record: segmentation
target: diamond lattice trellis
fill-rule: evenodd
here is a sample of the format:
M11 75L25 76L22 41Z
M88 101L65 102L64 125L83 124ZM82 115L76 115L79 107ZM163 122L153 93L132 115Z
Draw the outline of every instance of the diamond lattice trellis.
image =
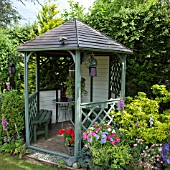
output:
M37 113L38 104L37 101L37 95L38 93L37 92L33 94L29 97L29 123L30 137L30 141L32 139L33 135L32 136L33 132L33 128L32 121L36 115Z
M102 123L100 122L106 121L110 124L111 123L113 119L109 114L111 111L115 109L115 105L119 102L119 99L113 99L103 102L91 103L81 104L82 121L82 129L85 130L86 130L92 126L96 122Z
M110 89L111 93L115 94L115 98L119 96L120 96L121 86L121 65L120 58L117 56L112 56L110 62Z

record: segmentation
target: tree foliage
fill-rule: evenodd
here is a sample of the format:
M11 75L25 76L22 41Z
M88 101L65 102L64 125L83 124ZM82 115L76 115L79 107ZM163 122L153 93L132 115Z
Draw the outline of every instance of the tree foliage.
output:
M28 25L24 25L26 26L20 27L16 26L13 28L0 29L0 86L2 90L6 87L5 86L6 81L10 81L11 83L12 88L14 88L16 87L22 91L24 84L23 85L24 78L24 74L23 67L24 69L23 60L19 60L18 56L22 55L16 51L16 48L20 45L29 40L32 39L32 33L31 35L32 29L32 27ZM15 64L16 70L17 70L15 75L9 75L8 72L8 66L9 62L13 62ZM17 80L15 83L14 80Z
M90 14L86 19L86 23L90 25L98 30L103 32L114 39L124 44L129 47L133 50L134 54L128 57L127 62L127 95L135 95L139 91L149 92L151 86L161 81L163 82L169 78L170 70L169 50L170 48L170 1L141 1L135 5L131 6L127 5L127 1L109 1L99 0L95 2ZM126 4L118 8L119 2L123 2ZM133 4L130 0L128 4Z
M65 9L64 10L63 14L62 15L65 21L69 21L76 17L77 19L82 21L84 20L86 15L85 14L85 9L82 5L81 6L79 2L75 2L72 0L68 0L69 5L70 9L69 10Z
M50 30L56 27L57 26L62 24L62 21L61 17L58 16L59 13L58 6L57 4L53 4L52 5L51 0L49 0L43 5L41 5L42 9L39 12L37 16L38 21L37 26L38 24L38 33L39 35L48 31L49 30Z
M21 18L17 11L16 10L12 5L11 1L9 0L0 0L0 17L1 15L0 20L0 27L7 27L7 26L12 24L16 22Z

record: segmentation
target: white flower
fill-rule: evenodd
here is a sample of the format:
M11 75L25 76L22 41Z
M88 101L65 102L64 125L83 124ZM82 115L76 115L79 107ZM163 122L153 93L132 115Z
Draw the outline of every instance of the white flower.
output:
M110 128L108 128L107 131L111 132L112 129Z
M112 133L116 133L116 132L113 128Z

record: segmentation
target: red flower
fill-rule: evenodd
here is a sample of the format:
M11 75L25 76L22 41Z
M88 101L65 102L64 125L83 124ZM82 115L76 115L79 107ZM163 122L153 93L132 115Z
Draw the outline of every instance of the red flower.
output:
M73 131L70 135L73 137L74 137L74 133Z
M74 129L72 128L68 129L63 130L65 129L60 129L59 132L60 135L64 135L66 143L66 145L72 145L73 147L74 143L74 138L75 134L74 133Z
M63 135L65 131L64 129L60 129L59 131L59 135Z

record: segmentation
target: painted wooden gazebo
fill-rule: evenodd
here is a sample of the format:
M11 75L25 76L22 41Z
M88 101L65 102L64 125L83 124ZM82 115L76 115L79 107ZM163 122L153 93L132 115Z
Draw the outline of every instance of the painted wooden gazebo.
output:
M72 57L75 65L75 133L74 156L76 157L81 148L81 132L91 126L92 126L95 121L102 121L106 120L111 122L112 118L108 113L113 109L115 109L115 105L119 102L120 98L125 98L125 83L126 61L126 55L133 53L130 49L81 22L75 19L65 23L53 29L18 47L17 50L25 54L25 117L26 139L26 147L62 156L68 157L68 155L51 151L36 147L30 145L30 133L31 129L30 124L31 119L39 110L39 70L39 60L42 55L44 57L55 56L57 60L57 56ZM89 84L92 83L92 78L88 75L88 70L82 62L86 55L86 54L93 54L98 63L97 68L97 77L94 77L93 88L95 89L88 89L92 87L86 89L90 94L83 99L81 96L81 76L88 78ZM33 94L29 94L28 89L28 63L31 56L36 56L36 92ZM88 126L84 125L88 122ZM100 77L102 74L104 78ZM101 93L102 89L104 93ZM96 113L96 107L98 110ZM105 70L107 71L100 71Z

